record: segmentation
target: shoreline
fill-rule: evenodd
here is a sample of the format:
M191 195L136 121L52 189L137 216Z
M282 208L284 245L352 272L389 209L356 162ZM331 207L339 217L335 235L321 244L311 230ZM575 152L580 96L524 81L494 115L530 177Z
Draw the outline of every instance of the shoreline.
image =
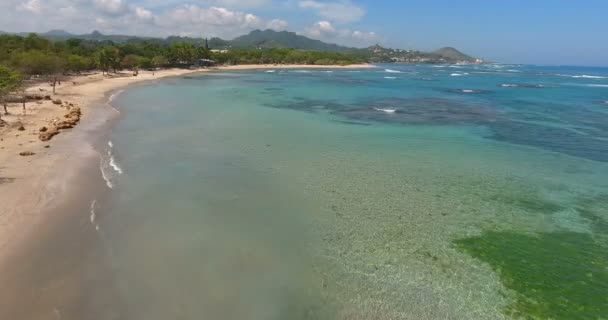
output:
M207 69L170 69L155 71L143 71L135 78L128 71L119 76L103 76L99 73L77 76L62 82L54 95L48 83L37 83L26 89L27 93L49 95L54 99L62 99L62 108L51 100L26 102L26 115L22 114L21 103L8 104L10 115L1 117L11 125L0 128L0 235L0 282L7 284L6 288L0 291L0 315L10 318L30 317L54 319L57 315L51 309L74 302L82 285L76 282L89 280L74 260L80 257L91 257L88 247L100 247L90 212L91 200L87 196L94 194L99 198L108 190L99 167L102 156L100 149L108 141L102 141L110 129L112 121L119 116L110 105L112 95L131 86L165 78L219 71L269 69L351 69L372 68L372 65L332 66L302 65L240 65L218 67ZM63 130L49 141L39 141L38 136L40 127L49 125L52 119L61 119L66 112L63 105L70 103L81 108L83 114L81 123L71 129ZM58 276L63 282L59 292L68 292L64 297L56 291L43 293L45 285L34 282L31 278L41 279L37 273L44 273L43 282L54 282ZM72 268L57 268L56 273L49 273L42 270L49 259L52 265L57 260L73 262ZM71 246L82 241L74 251L59 250L60 256L50 256L48 248ZM37 306L32 306L30 299L24 306L21 293L34 296ZM33 152L29 157L18 154L25 151ZM26 130L18 131L17 125L22 125ZM71 279L70 270L76 275Z
M63 131L49 141L43 142L38 139L38 129L43 126L49 126L50 119L61 118L66 111L49 100L26 102L26 114L22 115L21 103L8 104L11 115L1 117L9 123L8 127L0 127L0 203L4 203L0 210L0 263L15 233L23 234L25 225L32 223L18 220L35 220L35 212L40 211L57 200L58 190L48 190L45 180L58 180L51 177L53 171L63 171L60 164L71 158L91 156L96 152L91 144L86 147L90 150L80 150L78 154L73 154L68 144L80 144L74 138L75 132L79 132L79 139L83 139L84 131L91 131L111 119L97 119L99 123L92 123L88 116L91 110L101 109L98 105L106 104L112 93L130 86L160 79L191 74L231 70L279 69L352 69L373 68L373 65L367 64L343 66L334 65L247 65L223 66L206 69L168 69L156 71L141 71L136 78L126 72L119 76L102 76L99 72L89 75L77 76L65 81L57 87L56 94L52 94L52 88L45 83L33 85L26 90L29 94L49 95L54 99L60 99L65 103L72 103L83 110L83 122L74 128ZM34 152L32 156L20 156L19 152ZM23 125L24 131L17 131L18 125Z

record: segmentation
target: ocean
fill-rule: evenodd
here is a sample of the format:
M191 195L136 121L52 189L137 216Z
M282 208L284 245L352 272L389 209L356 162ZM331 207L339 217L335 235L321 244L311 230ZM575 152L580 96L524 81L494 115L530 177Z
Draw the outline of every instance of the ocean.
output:
M121 113L103 144L101 168L110 193L92 203L90 221L102 244L100 251L111 275L105 285L111 287L115 303L95 307L113 312L91 314L88 319L474 319L599 319L608 315L608 69L514 65L387 65L357 70L259 70L209 73L166 79L118 92L110 103Z

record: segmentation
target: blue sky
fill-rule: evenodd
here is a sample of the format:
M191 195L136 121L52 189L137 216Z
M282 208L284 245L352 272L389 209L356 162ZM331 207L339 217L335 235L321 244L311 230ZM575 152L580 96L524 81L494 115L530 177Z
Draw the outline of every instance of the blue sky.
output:
M98 30L105 33L113 33L158 36L176 35L233 37L258 29L290 30L317 39L352 46L366 46L377 43L387 46L410 49L431 50L446 46L452 46L472 55L500 62L569 65L608 65L608 12L608 0L508 0L504 1L484 0L427 0L423 1L371 0L0 0L0 30L41 32L53 29L63 29L77 34Z

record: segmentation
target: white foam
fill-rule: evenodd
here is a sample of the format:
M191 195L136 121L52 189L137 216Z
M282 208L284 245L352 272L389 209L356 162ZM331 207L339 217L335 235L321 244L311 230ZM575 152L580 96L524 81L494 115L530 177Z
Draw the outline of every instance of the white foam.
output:
M388 73L402 73L402 72L398 70L388 69L383 70Z
M501 87L518 87L518 85L514 84L501 84Z
M392 77L386 76L383 78L388 79L398 79L396 77Z
M396 112L396 109L379 108L374 108L374 110L380 111L390 114L392 114Z
M95 215L95 210L96 200L93 200L90 205L90 222L93 223L95 222L96 214Z
M454 73L450 74L450 76L455 77L468 75L470 73Z
M119 174L123 174L123 170L122 169L118 164L114 156L112 151L113 145L112 140L108 141L108 145L109 149L108 149L107 153L109 160L109 166L113 168L115 172Z
M119 90L110 95L109 100L108 98L109 102L112 102L116 97L124 92L124 90Z
M461 91L461 92L466 93L473 93L476 91L468 89L464 89L462 90Z
M592 87L608 87L608 85L598 84L585 84L585 86Z
M277 71L275 70L268 70L264 72L268 73L274 73Z
M95 213L96 200L94 200L91 202L90 209L90 221L97 231L99 231L99 225L96 221L96 211Z
M590 79L608 79L608 77L604 76L583 75L578 75L560 74L555 74L555 75L563 77L577 78Z
M109 176L104 169L103 160L104 159L101 159L100 164L100 172L101 170L102 177L106 183L106 185L109 187L107 188L113 189L113 184Z
M110 159L109 164L114 170L116 172L121 175L122 173L123 175L123 171L122 169L117 163L114 156L110 156Z
M576 76L572 76L572 78L578 78L595 79L607 79L608 77L600 76L583 75L574 75Z

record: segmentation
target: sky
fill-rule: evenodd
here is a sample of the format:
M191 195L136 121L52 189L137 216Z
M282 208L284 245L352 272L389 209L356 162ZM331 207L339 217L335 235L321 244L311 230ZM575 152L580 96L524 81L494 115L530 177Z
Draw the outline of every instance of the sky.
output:
M525 63L534 64L608 66L608 0L602 0L428 0L422 1L400 0L157 0L0 0L0 30L8 32L43 32L58 28L74 33L88 33L96 29L102 33L153 36L179 35L201 37L215 36L230 39L256 29L288 30L313 38L349 46L363 47L378 43L384 46L405 49L432 50L447 46L451 46L473 56L504 63Z

